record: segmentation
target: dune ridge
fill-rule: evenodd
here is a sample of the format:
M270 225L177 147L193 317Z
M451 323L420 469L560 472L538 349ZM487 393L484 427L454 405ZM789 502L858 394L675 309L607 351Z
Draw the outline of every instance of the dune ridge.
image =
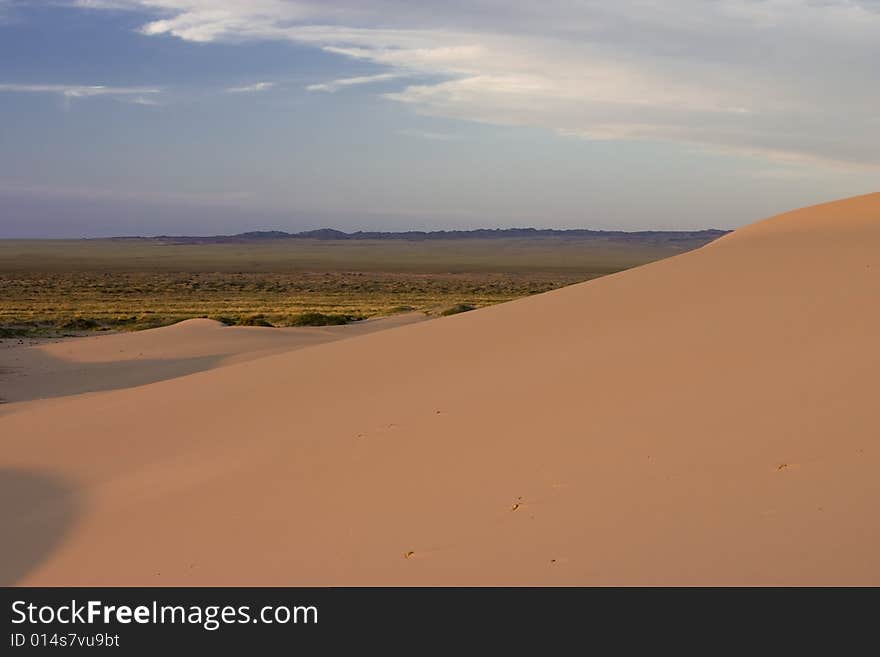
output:
M427 319L422 313L405 313L400 315L376 318L340 326L273 328L238 326L225 326L217 321L201 318L185 320L169 326L141 331L51 340L28 344L12 339L0 344L0 402L15 402L134 387L318 344L339 340ZM0 417L11 407L0 405Z
M51 553L12 578L19 584L163 585L668 584L880 584L880 477L880 420L876 405L880 364L880 193L786 213L743 229L696 251L589 282L482 310L285 353L127 390L29 403L0 419L4 469L55 477L77 494L77 509ZM22 510L17 548L25 549L28 522L35 527L59 514L64 501L47 494Z

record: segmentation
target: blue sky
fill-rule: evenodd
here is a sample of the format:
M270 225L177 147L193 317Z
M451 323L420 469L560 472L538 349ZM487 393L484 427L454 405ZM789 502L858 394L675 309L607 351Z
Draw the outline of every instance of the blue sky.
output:
M495 2L216 0L0 0L0 237L64 237L132 234L214 234L256 229L411 229L525 226L642 229L732 227L793 207L878 189L880 166L880 4L874 0L724 0Z

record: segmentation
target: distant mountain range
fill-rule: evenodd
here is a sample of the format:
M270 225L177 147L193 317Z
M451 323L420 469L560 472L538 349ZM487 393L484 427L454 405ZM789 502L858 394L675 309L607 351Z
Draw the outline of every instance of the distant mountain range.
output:
M373 231L359 231L350 233L328 228L291 233L280 231L251 231L233 235L197 236L117 237L114 240L150 240L181 244L240 243L306 239L317 240L386 240L411 241L518 238L557 238L575 240L596 240L668 243L701 241L709 242L731 231L712 229L692 231L630 231L573 229L569 230L522 228L393 232Z

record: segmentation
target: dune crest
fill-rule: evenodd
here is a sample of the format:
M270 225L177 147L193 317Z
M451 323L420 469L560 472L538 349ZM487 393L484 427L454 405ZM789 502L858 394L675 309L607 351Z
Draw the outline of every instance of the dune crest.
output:
M46 471L76 488L78 517L51 553L15 581L26 584L258 585L461 584L880 584L880 477L880 426L876 406L880 360L880 193L780 215L693 252L607 277L503 305L265 358L134 389L33 404L1 419L2 467Z
M774 238L791 239L816 237L817 233L821 233L833 239L850 238L864 239L870 236L876 237L880 230L880 192L872 193L802 208L780 214L747 226L725 236L714 243L741 242L754 239L767 240Z

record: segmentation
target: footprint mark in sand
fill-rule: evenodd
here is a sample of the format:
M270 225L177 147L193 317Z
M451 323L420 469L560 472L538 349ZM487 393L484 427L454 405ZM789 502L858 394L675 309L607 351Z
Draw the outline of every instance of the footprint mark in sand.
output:
M393 422L388 424L384 425L375 430L375 432L380 434L385 431L389 431L394 430L399 426ZM356 434L356 438L360 439L364 438L368 436L368 432L360 432Z

